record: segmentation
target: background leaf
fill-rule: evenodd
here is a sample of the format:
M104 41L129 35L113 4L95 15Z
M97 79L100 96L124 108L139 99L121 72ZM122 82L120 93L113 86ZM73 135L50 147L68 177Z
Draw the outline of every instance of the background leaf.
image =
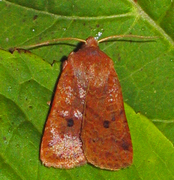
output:
M99 1L89 0L85 2L76 0L72 1L61 0L57 1L32 0L28 1L16 0L6 1L2 0L0 3L0 13L1 17L0 26L0 47L4 50L0 50L0 101L1 105L0 118L0 145L1 149L0 158L0 179L174 179L174 173L173 157L174 129L174 50L173 46L174 30L174 19L173 2L169 0L159 0L150 2L142 0L136 1L119 1L115 0L107 1L101 0ZM115 172L101 170L90 165L88 165L70 170L63 170L43 167L39 160L39 148L45 121L49 110L47 102L51 100L60 70L61 60L77 47L77 42L61 42L54 46L48 46L31 50L32 54L28 51L16 51L12 54L8 52L8 48L33 44L54 38L67 37L78 37L84 39L90 36L93 36L101 38L117 34L132 34L150 36L157 36L161 37L154 42L114 41L102 43L99 46L106 54L112 58L115 64L115 68L119 77L123 92L124 100L127 104L125 108L131 132L134 151L134 162L131 167Z

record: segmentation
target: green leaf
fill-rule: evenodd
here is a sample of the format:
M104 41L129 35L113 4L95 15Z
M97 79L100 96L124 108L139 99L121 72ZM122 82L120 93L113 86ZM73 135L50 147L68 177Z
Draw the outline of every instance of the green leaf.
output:
M142 0L136 1L119 1L115 0L107 1L101 0L99 1L89 0L85 2L76 0L72 1L61 0L57 1L32 0L32 1L13 0L7 1L2 0L0 3L0 13L1 17L0 26L0 47L5 50L0 50L0 101L1 105L0 116L0 179L174 179L174 150L173 146L174 140L174 52L173 34L174 30L174 19L173 2L169 0L164 1L160 0L151 2ZM84 39L90 36L93 36L101 38L117 34L132 34L148 36L159 36L160 38L155 41L147 42L123 41L119 40L102 43L99 46L105 53L113 59L122 87L126 113L131 132L134 152L134 160L133 165L128 168L116 172L101 170L90 165L86 165L81 167L70 170L63 170L43 167L39 159L39 148L43 130L49 109L47 103L52 98L57 81L60 72L61 60L77 47L77 43L72 41L68 42L62 42L55 45L38 48L28 51L16 51L12 54L8 52L9 48L33 44L56 38L67 37L76 37Z

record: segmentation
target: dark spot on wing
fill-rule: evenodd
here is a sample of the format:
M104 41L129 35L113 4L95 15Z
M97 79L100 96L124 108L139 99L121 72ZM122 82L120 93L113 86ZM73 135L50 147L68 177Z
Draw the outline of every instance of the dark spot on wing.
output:
M128 150L130 145L126 142L123 140L122 145L121 145L124 150Z
M68 119L67 121L67 125L68 127L72 127L74 124L74 123L73 119Z
M105 128L109 128L109 121L107 120L106 119L103 123L103 127Z

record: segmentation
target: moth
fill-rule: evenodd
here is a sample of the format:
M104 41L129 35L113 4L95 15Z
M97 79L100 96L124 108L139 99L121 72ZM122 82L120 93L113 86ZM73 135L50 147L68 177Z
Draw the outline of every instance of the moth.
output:
M125 113L121 88L114 66L112 59L99 49L98 44L94 37L89 37L79 51L70 53L67 60L64 62L62 72L58 82L51 108L45 127L44 133L42 139L40 151L40 159L45 166L59 168L63 168L67 169L82 165L88 162L93 165L102 169L115 170L126 167L132 164L133 158L133 151L131 137Z
M24 47L29 49L35 47L46 45L59 41L70 40L76 40L84 43L82 47L76 52L71 52L66 61L64 62L61 75L59 79L53 100L50 112L48 116L43 135L40 150L40 159L45 166L50 167L69 169L89 163L102 169L112 170L116 170L130 166L133 162L133 150L131 137L125 113L121 88L114 66L113 60L98 48L98 43L111 39L127 37L131 37L145 39L154 39L159 37L131 35L114 35L102 39L98 41L93 37L90 37L85 40L76 38L63 38L55 39L41 43Z

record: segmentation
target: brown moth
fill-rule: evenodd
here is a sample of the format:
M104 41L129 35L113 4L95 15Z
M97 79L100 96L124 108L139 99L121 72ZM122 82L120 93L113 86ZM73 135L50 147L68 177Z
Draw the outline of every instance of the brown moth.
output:
M110 39L124 37L132 37L144 39L153 39L157 37L148 37L133 35L119 35L117 36L112 36L102 39L97 42L94 37L89 37L86 41L75 38L70 38L54 39L51 41L29 46L29 48L50 44L50 43L65 40L77 40L85 43L78 52L71 52L66 61L64 62L62 71L55 93L51 109L46 124L41 144L40 153L40 159L45 166L59 168L63 168L67 169L82 165L88 162L101 169L116 170L127 167L133 163L133 148L129 129L124 109L121 87L116 73L112 59L99 49L98 43Z
M76 52L71 52L67 59L64 63L63 68L55 93L50 113L47 120L41 145L40 154L41 161L47 166L52 166L58 168L71 168L82 165L88 162L100 168L104 169L115 170L126 167L132 164L133 158L133 151L130 133L124 110L123 99L120 84L115 70L113 61L103 52L99 49L97 41L93 37L89 37L86 42L80 50Z

